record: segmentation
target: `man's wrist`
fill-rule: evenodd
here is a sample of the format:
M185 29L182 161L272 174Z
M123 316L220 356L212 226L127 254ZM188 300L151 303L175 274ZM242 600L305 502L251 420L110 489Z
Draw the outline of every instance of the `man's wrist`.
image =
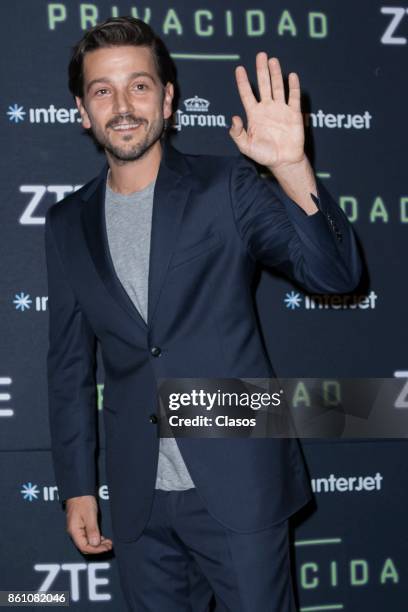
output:
M317 186L313 170L309 161L305 154L300 161L275 167L267 167L275 177L286 194L290 198L300 206L306 214L310 215L315 213L320 209L312 196L318 197Z

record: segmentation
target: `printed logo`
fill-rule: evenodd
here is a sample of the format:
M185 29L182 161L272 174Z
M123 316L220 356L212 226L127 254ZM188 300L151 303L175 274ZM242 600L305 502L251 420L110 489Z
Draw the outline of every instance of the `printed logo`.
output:
M368 130L371 128L371 122L372 116L368 110L363 113L349 114L351 113L330 113L324 112L321 108L315 113L304 113L305 126L309 127L318 128L359 130L363 129Z
M34 108L29 108L27 112L23 109L25 108L16 103L8 107L7 114L9 121L16 124L28 118L29 123L36 124L53 124L80 123L82 121L77 108L57 108L53 103L47 108L40 107Z
M208 100L200 98L195 94L194 98L186 99L184 103L187 112L207 112L210 104Z
M396 378L405 380L402 388L399 394L394 403L394 407L398 409L408 409L408 371L404 370L399 370L394 372L394 377Z
M81 559L80 562L44 563L34 563L33 570L39 573L34 577L39 578L39 582L37 592L59 591L60 593L68 590L70 598L70 602L87 601L95 602L108 601L112 599L112 594L105 589L110 588L110 574L112 565L110 561L85 562Z
M301 306L302 298L300 294L294 291L290 291L292 292L286 293L284 300L284 302L287 308L293 310L300 307Z
M401 22L405 19L408 12L408 8L395 6L390 6L386 7L381 7L380 12L384 15L388 15L390 16L388 24L380 39L382 44L387 45L406 45L408 41L407 36L401 36L395 35L403 33L400 28Z
M21 493L23 497L23 499L28 501L31 502L38 499L38 494L39 496L40 491L37 485L30 482L27 483L22 485Z
M19 193L28 194L31 196L18 221L23 225L45 225L45 217L38 214L44 199L51 199L47 195L52 194L52 202L56 203L64 198L69 194L80 189L82 185L53 185L21 185L19 188Z
M40 312L44 312L47 310L48 296L34 296L32 301L30 294L25 294L23 291L19 294L15 294L15 298L13 301L16 310L23 312L30 309L32 304L34 299L34 311Z
M30 481L21 485L20 492L23 500L31 502L35 500L46 502L56 502L59 500L58 487L55 485L41 485L35 484ZM109 500L109 493L107 485L101 485L98 490L98 497L102 500Z
M15 294L15 300L14 298L13 302L15 305L15 309L20 311L23 312L27 309L31 308L32 301L29 294L24 294L26 293L22 292L19 294Z
M213 114L209 113L210 101L195 95L194 97L185 99L183 103L185 108L185 112L179 109L175 112L175 120L174 127L179 131L185 127L227 127L225 116L221 114Z
M24 120L26 113L23 106L19 106L16 102L14 105L8 107L7 115L8 115L10 121L15 123L19 123L19 122Z
M319 477L311 479L311 485L314 493L332 493L355 492L380 491L382 487L383 475L378 472L373 476L336 476L333 474L327 477Z
M283 301L287 309L294 310L302 306L306 310L312 310L331 309L335 310L352 309L375 309L378 296L372 289L368 295L350 294L343 295L333 294L305 295L303 298L299 292L292 291L285 294Z
M12 378L8 376L0 376L0 417L10 417L14 415L14 410L9 407L1 407L3 401L8 403L11 399L11 393L9 392L9 388L12 382ZM7 390L3 390L2 386L6 386Z

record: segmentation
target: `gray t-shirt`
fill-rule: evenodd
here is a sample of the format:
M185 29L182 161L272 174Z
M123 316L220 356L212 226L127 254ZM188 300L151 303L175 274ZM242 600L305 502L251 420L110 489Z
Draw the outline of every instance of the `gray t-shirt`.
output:
M155 180L141 190L125 195L114 192L106 184L105 215L107 232L110 251L116 273L124 288L147 324L148 300L148 283L149 261L153 200ZM166 490L183 490L195 487L179 450L175 438L160 438L158 466L155 488Z

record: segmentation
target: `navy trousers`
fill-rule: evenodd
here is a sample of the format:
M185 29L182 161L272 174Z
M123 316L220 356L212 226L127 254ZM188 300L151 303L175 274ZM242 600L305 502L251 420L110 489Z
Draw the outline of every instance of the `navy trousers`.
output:
M215 596L216 612L296 612L295 600L291 575L287 520L261 531L244 534L235 533L223 526L210 515L204 506L196 488L182 491L169 491L155 490L152 512L149 520L141 536L134 543L114 542L114 549L117 560L121 586L129 611L134 612L208 612L210 599Z

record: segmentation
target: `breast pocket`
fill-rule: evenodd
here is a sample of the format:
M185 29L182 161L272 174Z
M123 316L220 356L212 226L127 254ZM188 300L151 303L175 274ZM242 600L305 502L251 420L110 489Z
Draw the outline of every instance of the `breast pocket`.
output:
M220 234L217 232L213 232L208 234L192 244L176 250L173 254L169 269L173 269L192 260L203 256L215 249L221 246L222 242Z

